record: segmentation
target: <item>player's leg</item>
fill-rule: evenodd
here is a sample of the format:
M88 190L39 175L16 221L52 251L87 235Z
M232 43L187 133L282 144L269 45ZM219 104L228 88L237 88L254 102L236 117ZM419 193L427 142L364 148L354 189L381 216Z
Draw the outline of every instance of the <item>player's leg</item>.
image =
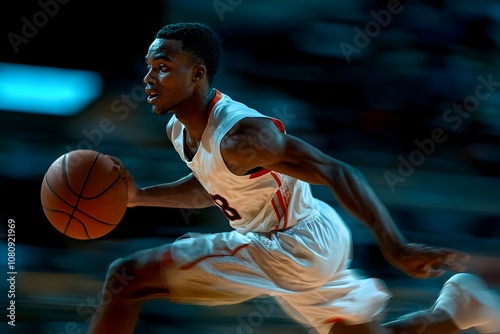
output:
M353 333L362 334L454 334L459 332L458 328L456 327L447 314L437 309L435 312L420 312L406 316L403 318L387 324L381 325L376 322L372 322L364 324L350 326L341 322L334 325L330 334L349 334Z
M135 253L127 257L116 260L110 265L104 283L101 303L96 310L92 319L87 333L92 334L107 334L112 333L129 334L133 333L143 304L146 300L156 298L165 297L169 294L164 283L160 272L162 259L165 260L165 254L168 255L168 245L166 252L163 246L162 248L161 258L156 247Z
M276 284L269 282L268 275L255 263L249 247L256 253L263 249L262 245L252 245L259 241L235 231L208 234L188 233L170 244L142 251L114 262L109 268L104 285L105 292L101 305L96 311L89 328L88 334L114 333L127 334L133 333L143 304L147 300L155 298L166 298L172 302L209 305L224 305L238 303L265 294L267 290L266 285L275 288ZM261 235L262 242L269 243L267 237ZM274 259L278 264L280 259ZM266 266L270 263L265 261ZM236 274L238 279L234 279Z
M359 325L356 329L343 323L335 324L332 333L339 334L349 333L386 334L451 334L472 328L481 333L500 333L500 297L485 284L479 277L469 274L457 274L448 280L443 287L435 304L428 310L411 314L380 326L374 323Z
M359 334L392 334L392 332L388 329L381 327L378 323L372 322L356 325L347 325L342 322L338 322L340 323L335 324L329 334L350 334L354 333Z
M429 310L427 311L422 311L407 315L397 320L384 324L383 327L389 329L389 333L400 334L398 333L417 334L452 334L457 333L460 331L454 323L448 314L441 310Z

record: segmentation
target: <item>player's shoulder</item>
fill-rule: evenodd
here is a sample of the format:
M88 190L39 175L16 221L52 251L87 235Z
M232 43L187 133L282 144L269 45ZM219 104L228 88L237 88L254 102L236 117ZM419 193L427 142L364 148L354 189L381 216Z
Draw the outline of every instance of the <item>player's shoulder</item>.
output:
M230 96L224 93L222 93L218 91L218 97L217 101L214 105L214 111L225 111L229 112L238 111L242 111L253 110L248 105L241 101L237 99L234 99Z
M225 129L228 130L228 134L236 134L248 131L258 130L266 127L273 123L274 119L250 106L249 104L236 100L225 94L220 94L223 96L214 107L213 112L214 125L216 124L223 127L228 126L230 127Z
M222 94L222 98L215 104L212 117L214 119L214 123L220 124L231 123L233 124L241 119L249 117L258 117L265 116L255 109L251 107L247 104L238 100L233 100L229 95Z
M276 138L281 133L271 118L262 116L263 117L245 117L236 122L227 132L223 138L220 146L226 150L232 150L241 151L242 147L252 146L257 144L261 146L274 141L269 138Z

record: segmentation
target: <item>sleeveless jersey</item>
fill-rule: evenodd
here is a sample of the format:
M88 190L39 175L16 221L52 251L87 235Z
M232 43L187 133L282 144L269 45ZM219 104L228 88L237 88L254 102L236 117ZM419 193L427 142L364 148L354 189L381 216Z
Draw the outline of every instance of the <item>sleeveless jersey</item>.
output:
M238 121L248 117L263 117L272 119L281 131L286 132L282 122L274 118L264 115L216 90L216 94L209 106L210 115L199 146L192 160L188 160L184 152L185 126L173 115L167 127L171 129L169 136L175 149L199 181L228 219L231 226L242 234L249 231L260 232L266 232L290 227L309 215L313 210L315 201L311 193L310 184L280 173L263 169L247 175L239 176L232 173L227 167L222 157L220 149L221 141L227 133ZM241 153L243 159L249 159L260 153L242 146Z

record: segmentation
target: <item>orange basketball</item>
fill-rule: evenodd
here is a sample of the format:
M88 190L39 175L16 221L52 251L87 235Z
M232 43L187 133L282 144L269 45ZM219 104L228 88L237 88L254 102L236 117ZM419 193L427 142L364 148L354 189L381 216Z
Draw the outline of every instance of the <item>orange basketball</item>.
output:
M59 231L69 237L82 240L94 239L106 235L116 227L124 216L127 206L127 188L126 183L114 167L114 161L97 151L80 149L68 152L54 161L48 169L43 179L41 190L41 201L44 212L50 223Z

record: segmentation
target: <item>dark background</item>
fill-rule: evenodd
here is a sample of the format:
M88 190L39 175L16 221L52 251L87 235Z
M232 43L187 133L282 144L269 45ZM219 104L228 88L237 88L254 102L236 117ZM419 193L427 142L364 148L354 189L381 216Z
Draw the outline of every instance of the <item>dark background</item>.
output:
M3 202L0 212L4 234L8 218L16 220L17 308L16 328L5 325L4 333L64 333L73 321L83 333L93 299L99 294L107 265L116 258L137 250L166 243L188 231L211 232L230 228L217 208L202 211L149 208L130 208L119 226L108 235L95 241L72 240L59 233L47 222L40 204L40 184L45 171L57 157L82 145L85 130L98 128L100 119L109 118L117 128L91 148L121 158L141 186L172 181L187 173L165 136L164 128L170 116L154 117L143 98L123 120L110 110L113 102L140 90L145 72L144 54L162 24L180 21L201 21L213 27L221 37L224 52L221 70L215 81L216 88L267 115L282 118L289 133L301 137L331 155L357 166L363 171L410 241L441 245L465 251L472 255L468 271L482 275L494 288L500 289L500 94L499 52L500 34L500 7L495 1L401 1L398 12L385 17L389 4L384 1L261 1L182 1L104 2L75 0L54 7L53 2L21 1L2 6L1 62L90 70L100 73L104 82L102 96L75 116L67 117L0 111L0 175ZM236 306L211 308L173 305L166 302L148 303L138 327L139 333L232 333L245 330L260 333L282 330L291 333L306 333L275 306L269 314L257 313L256 300ZM369 231L339 209L352 230L355 244L353 266L387 281L395 296L384 317L388 318L430 306L445 279L416 280L408 278L384 262ZM55 14L16 53L7 36L11 33L22 34L23 17L30 21L43 9L40 3L51 4ZM447 138L433 147L399 182L389 183L387 176L402 175L401 161L410 161L422 151L417 142L429 142L435 129L441 129ZM491 94L476 106L462 106L472 101L481 78L492 80ZM457 104L472 111L452 122L444 117ZM326 188L312 187L317 196L338 208L336 201ZM0 243L2 264L7 265L5 234ZM347 60L340 45L357 47ZM7 305L7 293L1 293L0 300ZM250 317L261 314L259 322Z

